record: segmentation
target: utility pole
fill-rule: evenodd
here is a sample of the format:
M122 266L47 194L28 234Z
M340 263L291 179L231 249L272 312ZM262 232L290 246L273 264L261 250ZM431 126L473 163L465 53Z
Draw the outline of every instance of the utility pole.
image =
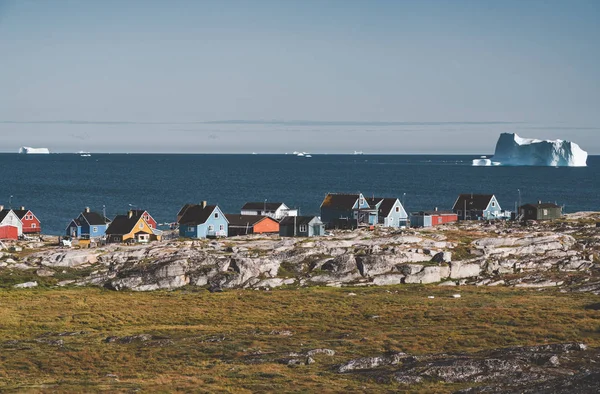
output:
M518 193L518 215L520 218L521 214L520 214L522 202L521 201L521 194L520 189L517 189Z
M9 200L9 209L12 209L12 201L13 195L10 195Z

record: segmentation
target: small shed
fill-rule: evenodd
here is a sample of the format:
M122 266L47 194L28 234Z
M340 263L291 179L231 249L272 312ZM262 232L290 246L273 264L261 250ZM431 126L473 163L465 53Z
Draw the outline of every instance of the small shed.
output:
M279 232L280 236L289 236L287 237L295 236L308 237L325 235L325 227L322 221L316 216L297 216L295 217L285 217L279 224L280 227Z
M520 207L519 213L522 215L524 220L551 220L560 218L562 215L562 207L554 203L544 203L540 201L536 204L526 204Z
M280 227L279 222L268 216L248 215L226 214L225 215L229 223L228 228L228 236L234 236L256 234L273 233L278 234Z

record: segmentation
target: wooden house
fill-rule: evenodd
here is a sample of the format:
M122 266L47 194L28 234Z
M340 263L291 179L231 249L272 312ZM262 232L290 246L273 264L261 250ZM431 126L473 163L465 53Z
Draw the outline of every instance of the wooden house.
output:
M272 233L279 234L279 222L268 216L247 215L225 214L228 222L228 236L234 236L254 234L259 234Z
M267 216L272 218L276 220L280 220L287 216L297 216L299 210L295 209L291 209L285 204L281 202L269 202L266 201L262 202L248 202L242 207L241 211L241 215L250 215Z
M23 229L23 234L32 234L41 233L41 223L39 219L35 216L31 210L27 210L23 205L17 210L13 210L17 216L18 216L22 223Z
M156 220L150 215L148 211L144 210L139 210L135 209L137 210L132 210L134 216L142 216L150 228L155 229L157 229L158 224Z
M205 238L226 237L228 234L228 223L227 219L221 210L217 205L208 205L204 200L200 205L190 205L187 207L179 220L179 236L187 238Z
M370 198L367 198L367 204L377 210L377 221L376 223L384 227L407 227L408 223L408 215L398 198L389 198L374 197Z
M526 204L520 207L519 212L522 216L524 220L551 220L560 218L562 215L562 207L556 204L552 203L544 203L539 200L537 204Z
M16 240L23 235L23 226L21 221L12 209L4 209L4 207L0 206L0 239L11 240Z
M458 220L458 215L451 211L441 211L436 208L432 211L421 211L416 213L412 213L410 219L410 223L411 227L431 227L448 223L457 222Z
M133 242L145 243L156 240L160 240L160 235L155 228L151 227L149 223L146 220L147 215L144 215L145 211L137 210L131 210L125 215L117 215L110 224L106 230L106 241L110 243Z
M79 216L71 221L67 227L66 231L66 235L73 238L93 239L103 237L110 222L110 220L103 215L95 212L91 212L89 207L86 207L83 212L79 214Z
M451 210L457 214L459 220L483 220L502 219L506 218L506 214L501 208L495 196L491 194L460 194Z
M354 194L328 193L321 204L320 210L321 212L321 219L328 228L338 228L342 229L355 228L358 226L364 226L375 225L377 222L377 207L371 207L362 193Z
M316 216L296 216L294 217L286 217L281 220L279 224L279 232L280 236L293 237L291 236L307 237L320 236L325 234L325 224Z

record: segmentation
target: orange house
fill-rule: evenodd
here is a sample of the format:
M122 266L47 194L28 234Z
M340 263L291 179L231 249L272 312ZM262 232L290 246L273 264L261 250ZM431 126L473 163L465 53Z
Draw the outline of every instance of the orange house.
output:
M228 236L256 234L265 234L272 233L279 234L279 222L268 216L247 215L229 214L225 214L226 217L229 223L228 230Z

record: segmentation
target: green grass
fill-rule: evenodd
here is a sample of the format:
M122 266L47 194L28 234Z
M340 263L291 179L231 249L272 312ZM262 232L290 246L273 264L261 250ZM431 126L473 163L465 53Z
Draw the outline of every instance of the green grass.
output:
M96 288L62 289L0 290L0 390L69 392L100 391L126 391L287 392L365 392L398 391L404 388L392 382L371 380L359 375L340 375L335 372L335 366L354 358L400 351L416 354L481 350L509 346L578 341L594 346L600 346L600 311L585 307L597 302L597 297L589 294L566 294L550 291L463 287L450 289L432 286L405 285L397 287L349 288L308 288L268 291L240 290L212 293L204 290L142 293L110 291ZM290 352L303 352L315 348L328 348L337 351L334 357L318 355L314 365L291 368L276 362ZM458 385L424 383L410 388L417 392L451 392L463 387ZM143 334L155 336L150 342L104 343L106 337ZM291 331L293 336L271 335L271 331ZM56 333L81 331L80 335L60 336ZM449 296L459 291L463 298L454 299ZM51 343L58 339L65 341L61 347Z

